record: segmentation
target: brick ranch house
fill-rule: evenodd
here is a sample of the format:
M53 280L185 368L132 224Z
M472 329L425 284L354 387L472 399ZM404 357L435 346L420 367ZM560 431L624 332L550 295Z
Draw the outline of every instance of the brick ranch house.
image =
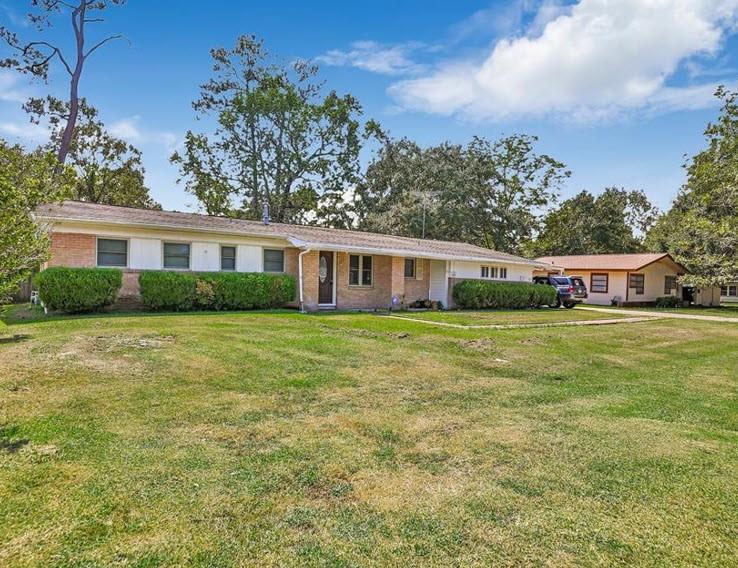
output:
M36 212L36 218L48 227L51 235L51 257L45 267L117 267L124 271L124 282L120 296L135 299L139 295L138 274L145 270L268 272L292 274L297 279L298 297L295 306L305 310L330 309L382 309L427 299L442 302L444 306L452 306L451 292L455 283L465 279L483 279L520 282L531 282L534 271L547 267L544 263L463 243L417 239L354 231L243 220L188 213L147 210L68 201L60 204L42 206Z
M537 261L563 268L564 275L581 277L588 289L587 304L608 305L615 303L621 305L646 305L655 303L657 298L665 296L676 296L686 301L690 300L696 304L710 306L720 304L720 288L699 288L691 290L680 283L680 278L689 274L686 268L674 260L668 253L648 253L644 254L612 254L553 256L539 257ZM559 272L558 267L548 272Z

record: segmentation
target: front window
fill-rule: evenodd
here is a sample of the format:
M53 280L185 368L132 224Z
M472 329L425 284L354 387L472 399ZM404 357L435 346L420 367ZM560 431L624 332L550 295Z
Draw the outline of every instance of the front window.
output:
M405 278L414 278L416 274L416 263L414 258L405 258L404 273Z
M97 266L104 267L127 267L127 251L128 241L117 239L103 239L101 238L97 240Z
M595 293L608 293L609 279L609 275L606 273L592 273L591 276L590 288L590 292Z
M163 245L163 264L164 268L181 269L188 270L190 265L190 245L186 243L165 243Z
M507 268L505 267L501 267L499 270L499 278L502 279L507 279Z
M235 271L236 267L236 246L221 246L220 253L221 251L221 260L220 262L222 271Z
M665 276L665 281L664 292L667 296L677 289L677 276Z
M727 285L721 287L721 296L726 297L738 297L738 285Z
M279 273L284 272L284 251L279 249L264 249L263 256L264 272L275 272Z
M481 269L480 274L481 278L485 279L490 277L490 267L486 266L482 266Z
M645 276L642 274L631 274L630 279L629 286L635 290L635 295L643 295L645 286Z
M372 270L373 260L371 256L357 255L350 255L349 260L349 285L354 286L372 286Z

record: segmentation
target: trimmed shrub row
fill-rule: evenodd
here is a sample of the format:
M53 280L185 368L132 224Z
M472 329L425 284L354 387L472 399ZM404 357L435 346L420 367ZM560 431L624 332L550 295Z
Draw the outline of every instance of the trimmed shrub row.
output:
M557 301L557 291L553 286L537 284L472 280L466 280L455 284L453 291L453 299L458 307L470 309L490 308L509 309L521 309L555 305Z
M50 310L76 313L100 310L114 303L122 284L122 271L117 269L101 268L76 268L52 267L41 272L35 278L35 283L44 306Z
M140 290L143 304L150 310L167 310L178 311L201 310L239 310L262 309L281 307L295 298L295 280L293 276L258 273L199 273L150 271L141 273L139 277Z

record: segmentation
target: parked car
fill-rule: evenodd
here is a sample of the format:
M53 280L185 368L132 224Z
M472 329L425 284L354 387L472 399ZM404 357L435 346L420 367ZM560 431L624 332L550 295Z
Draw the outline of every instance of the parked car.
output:
M585 283L583 278L578 276L571 276L570 278L574 287L574 297L580 300L580 302L588 298L588 291Z
M576 278L577 282L570 277L554 275L540 276L534 278L534 283L554 286L557 290L557 303L554 307L560 307L563 305L565 308L570 309L587 298L587 291L586 286L581 278Z

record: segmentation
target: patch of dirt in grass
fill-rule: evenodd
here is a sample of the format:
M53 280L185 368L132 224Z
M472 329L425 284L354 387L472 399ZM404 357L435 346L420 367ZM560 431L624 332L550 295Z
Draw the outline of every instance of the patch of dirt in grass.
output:
M468 349L480 351L488 351L494 349L496 346L494 340L487 338L478 338L480 339L459 340L458 345L464 349Z
M524 345L541 345L545 343L544 340L537 336L532 336L521 340L520 343Z

